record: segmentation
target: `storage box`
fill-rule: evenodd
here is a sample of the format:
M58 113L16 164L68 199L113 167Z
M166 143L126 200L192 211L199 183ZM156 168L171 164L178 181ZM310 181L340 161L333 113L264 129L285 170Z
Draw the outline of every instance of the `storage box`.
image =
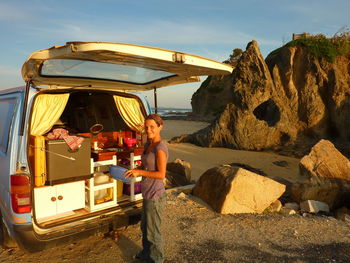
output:
M115 165L111 165L110 168L110 173L113 178L117 180L120 180L129 184L130 180L129 178L125 178L125 176L124 172L128 171L127 170L126 168L119 166Z
M124 183L123 186L123 194L127 195L131 195L130 191L131 185L132 184ZM135 195L141 193L141 182L138 182L134 183L134 193Z
M114 155L116 155L116 152L110 151L92 151L91 156L93 157L94 161L101 161L108 160L112 160Z
M90 165L90 157L91 153L90 144L90 139L86 137L80 148L76 150L72 151L69 147L64 140L51 140L47 139L45 140L46 148L46 155L47 177L47 183L50 185L71 181L76 181L89 178L91 177Z

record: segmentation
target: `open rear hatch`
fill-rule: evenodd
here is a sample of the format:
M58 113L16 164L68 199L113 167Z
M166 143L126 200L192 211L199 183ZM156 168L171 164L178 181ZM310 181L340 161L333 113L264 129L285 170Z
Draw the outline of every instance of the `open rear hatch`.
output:
M229 74L233 71L231 66L201 57L169 50L127 44L98 42L69 42L63 46L55 46L51 48L32 53L22 67L22 77L26 82L30 81L36 86L44 85L53 88L81 87L92 88L98 88L120 90L132 90L136 91L147 90L183 83L198 81L198 76L209 75L218 75Z
M116 164L131 168L140 161L140 156L142 152L141 137L142 126L146 111L143 104L139 98L124 91L140 91L154 89L176 84L199 81L199 76L229 74L233 71L231 66L204 58L174 51L126 44L97 42L69 42L63 46L57 46L32 53L22 67L23 80L42 90L33 103L28 155L34 182L34 211L37 216L37 223L44 228L50 227L82 218L93 217L103 213L124 212L133 208L141 197L137 192L137 182L120 184L110 176L103 182L95 185L94 178L98 172L103 178L103 173L107 174L110 166ZM84 157L84 167L76 167L71 163L82 157L73 150L69 150L61 138L59 142L46 137L58 123L68 124L69 129L74 130L73 135L89 137L79 150L82 156L88 152L88 157ZM105 129L102 133L95 134L88 129L95 124L103 122ZM66 176L68 166L77 173L80 168L87 177ZM128 192L128 196L117 196L119 191ZM98 197L93 191L103 192L104 196ZM57 178L63 180L55 182ZM84 147L85 153L81 152Z

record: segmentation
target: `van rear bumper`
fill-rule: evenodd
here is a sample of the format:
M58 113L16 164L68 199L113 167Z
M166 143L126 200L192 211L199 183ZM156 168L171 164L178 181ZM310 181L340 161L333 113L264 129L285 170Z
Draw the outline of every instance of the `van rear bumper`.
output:
M112 230L115 230L119 228L135 224L141 219L141 208L137 209L134 209L132 213L120 215L117 214L113 216L105 217L101 216L100 218L90 220L78 226L69 226L68 224L66 229L43 235L38 235L35 231L32 224L30 225L13 225L13 237L21 249L31 252L39 251L64 244L69 244L78 240L80 240L99 233L107 233Z

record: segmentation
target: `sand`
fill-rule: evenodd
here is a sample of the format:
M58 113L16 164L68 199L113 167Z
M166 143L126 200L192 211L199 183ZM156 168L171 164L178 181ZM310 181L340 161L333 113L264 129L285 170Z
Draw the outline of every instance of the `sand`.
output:
M201 147L187 143L179 143L177 144L168 144L169 150L169 161L173 161L177 158L190 162L192 167L192 179L196 181L205 171L213 167L225 164L238 163L245 164L262 171L270 178L282 178L291 182L294 182L300 179L299 172L299 159L280 155L274 153L249 151L228 149L226 148L211 148ZM173 137L185 134L189 134L209 125L205 122L201 122L178 120L166 120L164 124L164 128L162 132L162 138L165 140L169 140ZM278 166L272 162L278 162L283 161L287 163L285 167Z

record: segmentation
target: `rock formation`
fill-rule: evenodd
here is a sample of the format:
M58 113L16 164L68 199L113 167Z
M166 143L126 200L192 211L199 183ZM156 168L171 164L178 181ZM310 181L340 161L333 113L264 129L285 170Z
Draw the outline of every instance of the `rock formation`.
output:
M193 113L201 116L216 117L215 121L209 127L194 134L183 138L180 140L194 143L198 145L212 147L225 147L239 149L256 150L271 149L275 150L288 149L298 149L303 155L321 138L326 138L342 146L350 142L350 123L348 119L350 115L350 75L349 56L338 56L332 64L324 59L318 59L308 52L305 47L283 47L273 52L264 60L260 52L257 42L252 40L247 46L246 50L240 58L232 74L225 76L210 76L193 95L192 100Z

